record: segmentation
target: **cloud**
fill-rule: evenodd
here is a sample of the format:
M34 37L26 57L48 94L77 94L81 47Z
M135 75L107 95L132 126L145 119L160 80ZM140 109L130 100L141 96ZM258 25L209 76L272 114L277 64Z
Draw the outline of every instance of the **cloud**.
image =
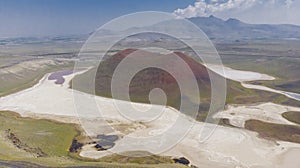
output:
M280 6L284 6L288 8L293 4L294 0L197 0L194 4L190 5L185 8L181 9L181 8L177 9L173 12L176 16L187 18L199 16L205 16L214 15L220 13L236 13L241 11L246 10L257 5L263 5Z
M197 0L193 5L189 5L189 6L183 9L178 9L174 11L174 14L181 17L186 17L188 18L198 16L208 16L212 14L236 9L247 8L251 7L253 5L259 1L260 0Z
M286 0L285 3L287 8L291 8L290 7L294 2L294 0Z

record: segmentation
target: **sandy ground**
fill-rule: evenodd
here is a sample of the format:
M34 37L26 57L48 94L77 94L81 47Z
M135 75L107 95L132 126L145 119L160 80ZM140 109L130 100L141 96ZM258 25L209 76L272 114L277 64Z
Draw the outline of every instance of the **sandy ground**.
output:
M145 150L155 153L161 152L160 155L179 157L183 156L190 160L195 166L206 168L252 167L275 168L299 168L300 164L296 158L300 155L300 144L281 142L276 143L258 138L256 133L241 129L224 127L198 122L184 115L178 111L172 108L152 105L127 102L94 96L69 89L69 82L75 74L71 75L65 76L65 83L61 85L57 85L52 81L47 80L48 74L37 84L33 87L11 95L0 98L0 110L9 110L17 112L24 116L30 116L38 118L48 118L64 122L73 123L80 123L89 135L93 136L99 134L116 134L121 136L114 147L107 151L97 151L91 146L84 146L80 156L95 158L99 158L115 152L138 149L141 147ZM140 109L147 109L154 108L153 113L143 113L134 120L124 117L114 105L115 102L123 104L125 108L131 106ZM269 103L250 108L258 108L257 115L263 111L268 111L265 116L271 116L272 110L281 107L278 105ZM177 135L185 125L190 125L190 131L184 136L180 140L176 140ZM207 140L202 142L201 134L203 128L210 133ZM245 106L239 109L241 113L236 112L238 115L245 116L250 107ZM273 117L271 121L282 122L287 122L278 118L279 112L275 112L277 117ZM169 144L177 144L168 148L159 146ZM94 102L99 109L99 111L88 103ZM175 124L175 132L168 132L173 129ZM148 138L154 141L145 141ZM142 122L149 119L153 119L146 122ZM155 149L166 149L161 151ZM168 131L167 137L164 136Z
M249 120L250 119L258 119L262 121L281 124L297 125L294 123L289 121L282 117L282 113L290 111L299 111L300 113L300 108L293 107L280 105L272 103L261 103L263 104L255 105L229 105L227 106L227 110L223 111L220 112L214 115L215 118L225 118L229 119L230 123L231 124L238 127L244 128L245 121Z

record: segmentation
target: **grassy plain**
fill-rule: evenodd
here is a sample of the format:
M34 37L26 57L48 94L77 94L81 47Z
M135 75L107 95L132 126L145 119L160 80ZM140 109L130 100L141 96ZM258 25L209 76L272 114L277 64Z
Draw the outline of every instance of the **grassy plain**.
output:
M216 46L224 64L225 65L234 69L253 71L270 75L276 78L274 81L259 81L251 82L249 83L261 84L275 89L287 91L292 92L300 93L300 51L299 44L300 46L300 41L296 40L282 40L278 41L266 40L259 41L243 42L221 43L217 43Z
M279 124L269 123L257 120L249 120L245 122L245 128L249 130L254 131L258 133L260 137L272 140L276 140L287 141L296 143L300 143L300 126L288 125Z
M282 114L283 117L288 120L297 124L300 124L300 113L299 112L295 112L291 111L290 112L286 112Z
M31 164L31 163L39 165L57 167L79 166L110 167L165 167L163 166L172 167L183 167L182 165L174 164L173 160L169 157L149 156L150 157L133 158L117 155L108 156L99 160L86 159L79 156L78 153L70 153L69 148L74 138L79 138L81 130L77 125L60 123L48 120L40 120L20 117L17 113L6 111L0 111L0 165L1 167L1 162L14 164L18 165ZM22 148L25 146L31 149L39 149L46 155L38 157L35 152L35 150L27 151ZM15 135L16 139L8 139L8 130ZM17 139L19 139L20 143L16 143Z

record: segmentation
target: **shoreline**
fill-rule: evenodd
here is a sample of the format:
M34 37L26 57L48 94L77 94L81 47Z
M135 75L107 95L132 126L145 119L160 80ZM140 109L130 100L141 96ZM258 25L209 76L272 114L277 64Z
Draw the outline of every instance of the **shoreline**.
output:
M120 130L114 128L123 124L129 124L133 131L125 134L125 136L131 136L142 137L155 135L163 131L161 128L168 128L169 125L172 125L180 113L173 109L165 108L167 110L164 114L161 119L150 124L134 124L120 116L113 105L113 101L121 101L100 97L94 97L88 94L73 90L69 88L69 82L76 74L64 76L65 80L63 84L59 85L52 81L48 81L49 72L40 80L38 84L33 87L5 97L0 98L0 109L6 109L17 112L22 116L27 116L41 118L50 118L55 120L59 120L63 122L79 122L87 132L88 135L96 135L100 133L107 134L121 134ZM203 163L208 165L212 164L220 167L224 164L228 167L240 165L241 166L253 166L252 163L257 163L262 166L269 167L274 164L274 159L282 157L282 152L287 151L293 147L300 147L300 144L288 144L284 143L278 146L268 140L257 137L257 133L240 129L218 126L209 139L203 145L199 140L199 132L205 125L208 130L211 130L217 126L196 121L191 121L195 124L188 134L174 147L162 154L165 156L176 156L174 157L184 156L194 164L199 166ZM81 100L89 99L93 99L101 110L100 116L92 109L85 107L77 114L75 110L73 97L75 93ZM80 155L87 157L91 156L100 158L107 155L110 151L100 152L85 146ZM121 141L117 141L118 144L122 142L128 146L135 144L137 142L127 141L123 138ZM127 105L136 105L140 108L151 106L147 104L131 103ZM111 128L104 126L102 122L112 121ZM274 150L279 152L271 155L265 154ZM260 161L263 156L267 160L264 162ZM280 150L284 146L284 151ZM123 101L121 103L128 103Z
M300 94L289 92L273 89L262 85L260 85L248 84L243 82L242 81L241 85L246 88L259 90L271 92L283 95L287 97L295 100L300 101Z
M242 128L244 128L244 125L247 120L253 119L276 124L293 125L299 125L290 121L289 121L282 116L283 113L291 111L299 112L300 114L300 108L291 106L281 105L269 102L270 103L262 103L247 105L238 105L230 104L232 105L227 105L226 109L222 111L215 114L213 118L222 118L229 119L230 124L237 127Z
M208 64L207 63L206 67L220 75L228 79L230 79L241 83L242 86L249 89L253 89L271 92L283 95L287 97L295 100L300 101L300 94L296 93L279 90L274 89L263 85L259 85L249 84L246 82L254 81L258 81L262 80L267 81L265 80L271 81L276 79L275 77L257 72L249 71L237 70L224 66Z

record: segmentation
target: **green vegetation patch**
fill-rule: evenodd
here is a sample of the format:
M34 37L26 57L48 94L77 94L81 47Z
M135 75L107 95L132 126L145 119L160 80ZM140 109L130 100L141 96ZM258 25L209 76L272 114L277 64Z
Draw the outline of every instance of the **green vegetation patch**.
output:
M38 149L42 151L45 155L50 156L64 156L68 155L68 150L71 144L72 140L78 133L76 129L73 125L64 124L60 123L55 123L51 121L45 120L36 120L28 118L20 118L18 114L13 113L4 111L0 113L0 130L2 135L6 138L13 142L14 145L21 150L24 150L24 148ZM6 151L1 150L0 154L5 154Z
M260 137L273 140L287 141L289 142L300 143L300 127L298 126L269 123L257 120L249 120L245 122L245 128L249 130L254 131L258 133Z
M297 124L300 124L300 112L296 112L290 111L291 112L286 112L282 114L283 117L288 120Z
M113 154L102 158L100 160L105 162L116 163L129 163L148 164L153 164L170 163L174 163L174 161L169 157L165 157L161 156L153 155L147 152L138 151L130 154L129 156L128 152L126 156L126 154L121 155L117 154Z
M58 167L103 167L108 168L123 167L127 168L142 167L184 167L183 165L175 164L170 157L163 157L152 155L145 157L129 157L118 155L105 156L105 158L95 159L83 158L79 156L80 149L76 148L73 152L69 152L71 146L76 147L78 142L87 143L87 137L81 136L81 130L77 125L61 123L43 119L39 119L25 118L16 113L8 111L0 111L0 166L17 167L39 167L43 166Z

